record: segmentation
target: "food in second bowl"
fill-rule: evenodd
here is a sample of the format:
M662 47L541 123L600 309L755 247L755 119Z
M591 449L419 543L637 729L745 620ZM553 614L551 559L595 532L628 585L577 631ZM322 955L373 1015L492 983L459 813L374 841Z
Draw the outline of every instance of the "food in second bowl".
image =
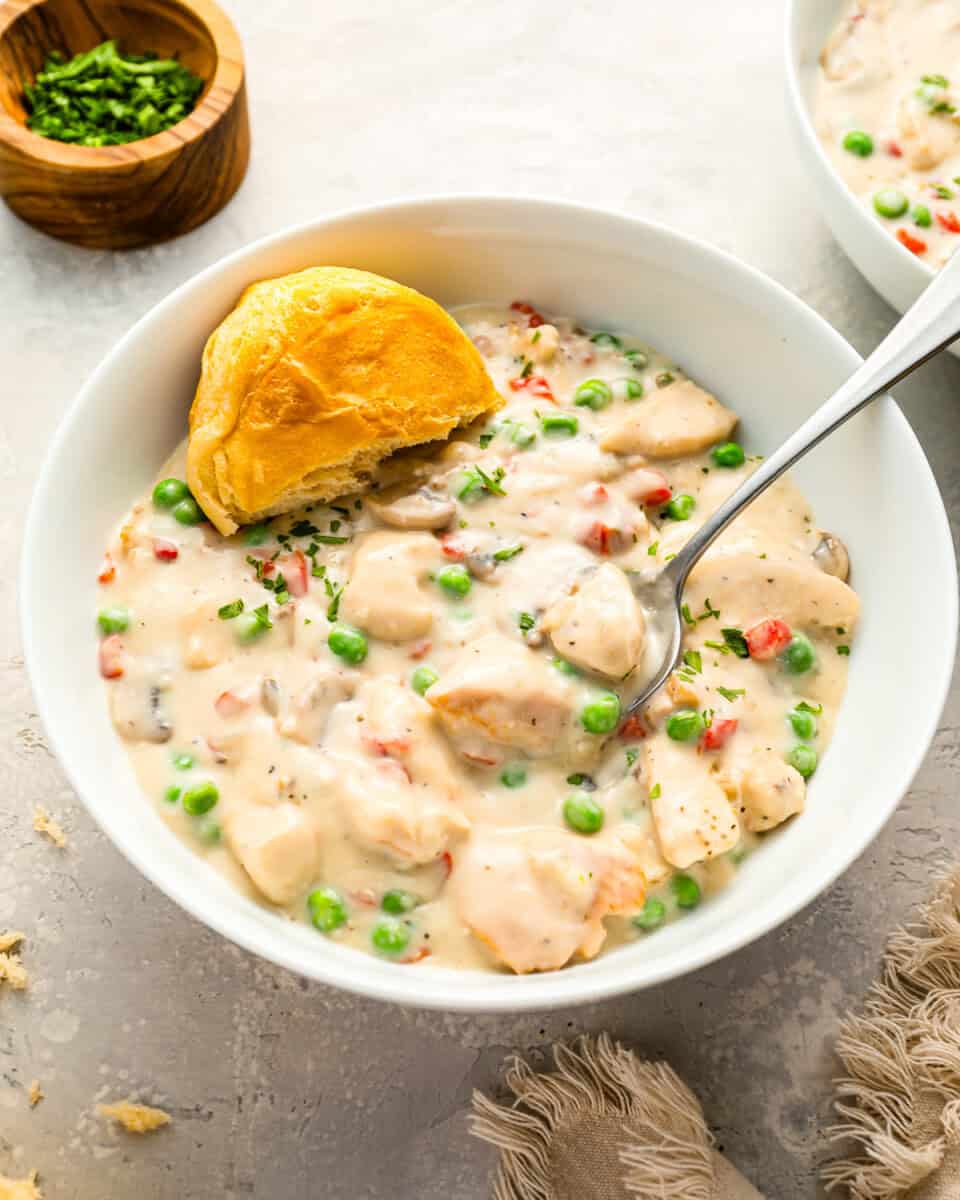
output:
M459 315L507 402L501 412L435 452L392 459L372 490L221 536L190 506L182 448L122 523L102 570L100 668L107 681L110 710L142 786L171 826L239 886L332 939L393 960L524 972L557 968L652 931L731 879L743 857L767 832L800 811L841 702L857 606L843 544L817 527L807 503L788 479L761 497L706 554L686 590L684 663L638 719L622 719L637 683L658 657L628 575L660 568L750 471L755 460L733 439L737 416L670 362L631 339L543 316L525 302L507 309L468 309Z
M960 10L954 0L847 0L842 17L822 50L814 108L816 129L836 170L872 216L888 228L902 245L936 269L944 264L960 243Z

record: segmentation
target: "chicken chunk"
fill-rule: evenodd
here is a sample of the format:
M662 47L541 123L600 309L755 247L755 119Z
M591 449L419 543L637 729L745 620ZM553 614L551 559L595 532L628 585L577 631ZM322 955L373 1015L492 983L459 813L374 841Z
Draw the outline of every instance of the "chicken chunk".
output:
M750 757L740 786L741 812L745 828L752 832L762 832L775 827L794 815L803 812L806 786L803 777L776 752L766 749L757 749Z
M173 724L166 705L165 696L171 685L171 671L147 659L140 659L130 656L126 662L123 676L116 679L109 689L109 707L113 724L120 736L129 741L163 743L167 742L173 737Z
M399 534L378 532L367 535L359 546L353 561L350 577L341 599L340 615L343 620L358 626L377 638L392 642L402 642L423 636L430 628L433 620L433 609L420 585L430 563L438 558L437 541L426 533Z
M721 612L722 624L741 624L745 629L773 615L792 627L814 632L818 629L831 630L841 627L849 634L858 620L859 599L856 593L838 577L825 573L812 560L794 561L759 558L750 552L708 552L694 571L685 592L685 599L694 613L702 611L708 597L713 607Z
M293 699L290 709L285 715L277 718L276 727L281 735L309 745L318 745L322 739L333 707L353 694L354 680L341 671L321 668L314 679ZM268 695L272 698L272 691L268 691Z
M501 962L517 973L558 969L578 953L588 959L597 953L606 937L603 920L606 916L636 909L643 904L646 882L637 860L618 838L589 839L559 830L540 829L525 831L498 831L473 839L456 861L448 886L459 917Z
M521 644L499 634L489 634L466 646L454 664L429 690L425 697L458 745L466 753L482 758L491 745L519 749L533 756L546 756L568 740L577 696L569 678Z
M653 793L650 806L660 850L666 861L674 867L682 869L701 861L708 860L733 848L740 839L739 823L727 795L716 780L704 771L698 755L692 747L672 742L665 734L657 734L644 745L645 777Z
M897 113L898 144L911 168L918 170L930 170L938 166L960 148L960 127L952 119L948 112L938 109L938 105L954 105L956 98L945 90L926 85L924 89L932 93L930 97L917 96L912 89L901 101Z
M635 405L603 434L600 440L601 448L621 454L639 454L658 459L674 458L697 453L730 436L738 421L737 415L726 408L713 396L689 380L680 380L662 389L640 404Z
M214 667L231 656L234 649L232 622L219 619L218 611L223 601L219 599L205 598L194 604L181 619L180 626L183 661L188 668L195 670L205 670Z
M644 647L645 625L643 615L623 570L606 562L546 611L541 621L541 629L549 633L554 646L561 655L577 666L613 678L623 678L639 661Z
M248 804L231 813L226 822L226 834L232 850L253 882L268 900L281 905L292 903L311 883L319 870L319 842L316 831L305 812L295 804L286 802L270 806Z

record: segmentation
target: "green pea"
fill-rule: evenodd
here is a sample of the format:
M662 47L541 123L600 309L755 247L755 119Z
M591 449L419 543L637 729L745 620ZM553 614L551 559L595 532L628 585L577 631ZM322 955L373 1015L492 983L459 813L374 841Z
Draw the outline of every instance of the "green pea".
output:
M881 216L892 219L900 217L908 210L909 202L905 194L897 189L891 188L884 188L875 193L873 200L875 211Z
M808 779L816 770L818 763L818 754L811 746L801 744L793 748L787 757L788 763L795 768L804 779Z
M218 821L210 817L204 817L197 822L194 830L198 838L202 841L210 845L217 845L222 839L222 828Z
M849 152L863 158L870 156L874 149L874 143L872 137L864 131L858 130L852 130L846 134L843 140L843 147Z
M683 909L692 909L698 906L701 900L701 890L699 885L693 877L684 873L678 873L671 878L670 885L678 906Z
M597 346L604 348L613 348L620 349L622 344L619 338L609 332L599 331L591 336L590 341Z
M738 467L745 462L745 454L741 445L734 442L729 442L712 448L711 456L716 464L721 467L732 468Z
M567 797L563 806L563 816L566 823L573 831L586 835L596 834L604 825L604 811L593 797L584 793L574 793Z
M563 436L570 437L577 435L579 425L578 419L574 416L561 413L543 415L540 422L542 431L545 435Z
M124 632L128 629L131 617L129 610L123 606L111 606L100 610L97 619L99 627L103 634L108 635Z
M602 692L582 708L580 715L581 723L588 732L595 734L606 734L613 731L619 723L621 712L621 701L615 692Z
M687 708L681 708L670 714L665 723L666 732L671 739L683 742L695 740L703 733L705 727L703 718L700 713L693 709Z
M246 545L253 546L260 546L270 538L270 531L266 524L256 524L247 527L244 531L244 541Z
M808 741L817 735L817 726L814 716L810 713L795 708L787 714L788 721L797 737Z
M506 764L501 772L500 777L500 783L509 788L518 788L526 784L528 776L526 768L520 764Z
M463 597L470 593L472 585L472 580L468 570L463 564L451 564L443 568L437 573L435 578L440 587L455 597Z
M613 401L613 393L609 384L599 379L590 379L580 384L574 394L574 403L578 406L590 408L594 411L598 411L608 406Z
M400 915L413 910L419 903L418 897L412 893L401 889L390 889L383 894L381 905L383 911L395 915Z
M660 927L665 921L667 912L666 905L660 900L652 897L647 899L642 910L632 918L632 922L634 926L646 932L652 931Z
M177 786L171 785L164 790L163 799L168 803L175 804L180 800L182 789Z
M307 898L307 906L310 919L314 927L324 933L332 932L346 922L347 916L346 906L342 897L336 889L328 886L316 889L310 892Z
M648 356L644 351L637 349L632 349L624 352L624 356L634 369L638 371L642 371L648 366L649 362Z
M918 227L925 228L930 227L932 223L932 215L930 210L927 206L918 204L912 210L911 215L914 222Z
M176 503L172 510L172 514L179 523L189 526L199 524L205 520L204 514L195 500L192 496L188 496Z
M401 921L392 916L382 917L374 926L371 935L372 944L381 953L393 955L402 953L409 944L410 936L409 928Z
M190 492L186 483L176 478L167 478L157 483L152 494L152 499L155 506L163 508L172 508L180 502L190 497Z
M187 752L180 752L173 755L173 766L178 770L189 770L194 766L195 760L193 756Z
M614 398L629 401L633 401L642 398L644 394L644 388L642 382L631 377L624 377L614 381L612 386Z
M802 634L795 634L790 643L784 651L781 658L785 668L790 674L801 674L807 672L814 666L816 659L815 651L809 639Z
M536 435L533 430L521 423L513 422L510 427L509 440L514 444L523 449L527 448L536 442Z
M424 665L415 669L411 677L411 685L414 691L421 696L439 679L439 675L433 668Z
M328 638L328 646L333 653L351 665L358 665L364 661L368 652L368 642L364 633L357 629L343 624L336 624L330 631Z
M211 782L206 782L184 792L182 802L184 810L192 816L202 816L215 807L219 799L219 792L216 786Z
M664 511L669 518L676 520L686 520L691 516L696 506L696 502L693 496L685 493L673 497L667 504Z

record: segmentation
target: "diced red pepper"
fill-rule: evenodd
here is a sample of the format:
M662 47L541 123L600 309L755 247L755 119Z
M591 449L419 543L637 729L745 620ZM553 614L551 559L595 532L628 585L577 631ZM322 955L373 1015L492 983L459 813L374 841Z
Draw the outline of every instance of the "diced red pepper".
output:
M632 472L628 478L628 493L632 499L646 505L659 505L668 502L672 496L672 490L668 483L666 478L660 471L650 468L642 468Z
M522 314L528 316L528 326L531 328L537 328L545 323L545 319L533 306L526 302L516 301L510 305L511 310Z
M377 903L376 895L371 888L360 888L351 890L347 893L351 900L360 905L366 907L375 907Z
M432 647L432 642L426 639L422 639L414 644L408 652L408 657L416 661L424 658L430 651Z
M305 596L309 589L309 572L306 558L302 551L297 550L289 554L281 556L277 561L277 565L287 584L287 589L290 595L297 598Z
M555 398L549 383L542 375L532 375L525 377L517 377L509 381L509 385L513 391L527 390L535 397L548 400L555 403Z
M921 239L911 235L905 228L899 228L896 233L897 240L909 250L916 255L920 255L926 252L928 248L927 243Z
M647 729L642 717L635 713L630 715L621 725L618 731L618 736L624 740L630 741L644 739L647 735Z
M609 555L616 552L621 548L622 534L620 530L614 529L602 522L596 521L587 528L580 539L583 545L601 555Z
M888 140L885 147L887 153L891 156L897 158L901 158L903 155L903 151L895 140Z
M454 863L453 862L452 854L448 850L444 850L439 857L445 869L445 878L448 878L452 872Z
M106 554L101 565L98 575L98 582L105 584L112 582L116 574L116 568L110 555Z
M465 750L461 751L463 758L472 763L481 766L495 766L499 762L496 758L479 754L475 752Z
M421 961L430 956L431 950L425 946L421 946L397 961L403 964L412 964Z
M939 224L946 230L953 233L960 233L960 221L954 212L948 210L945 212L937 212L936 217Z
M458 562L463 561L466 556L466 550L461 541L457 539L454 535L447 534L440 538L440 543L442 552L445 557Z
M153 538L153 549L155 557L160 561L169 562L175 561L178 557L179 551L176 544L166 539Z
M124 670L122 661L124 654L124 644L119 634L113 634L100 641L98 657L100 673L105 679L113 679L123 676Z
M710 751L720 750L736 731L738 724L737 719L724 719L714 719L711 725L705 730L700 739L700 746L703 750Z
M774 659L790 644L793 635L789 627L783 620L768 618L746 631L744 636L751 657L760 661Z
M234 692L226 690L217 697L214 703L215 710L219 716L229 719L239 715L250 707L250 702Z

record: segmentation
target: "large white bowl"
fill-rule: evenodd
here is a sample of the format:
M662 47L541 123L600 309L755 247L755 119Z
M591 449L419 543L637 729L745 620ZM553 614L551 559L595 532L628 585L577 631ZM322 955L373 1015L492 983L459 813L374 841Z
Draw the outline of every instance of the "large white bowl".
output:
M812 115L819 53L838 20L846 0L788 0L785 52L788 106L805 169L810 176L824 219L839 244L872 286L900 313L907 311L934 276L933 269L897 241L859 202L832 165L816 132Z
M908 786L934 733L948 686L957 627L957 583L947 520L931 472L914 434L892 400L881 400L818 449L796 472L822 525L847 539L864 616L850 663L850 690L832 744L810 788L808 809L748 861L735 884L701 909L635 945L557 973L521 977L399 966L335 945L308 928L279 918L236 893L168 830L140 791L123 747L111 726L95 658L96 571L109 531L182 436L205 339L251 281L325 262L366 268L409 283L447 304L528 297L547 311L576 314L585 324L634 331L665 351L744 416L744 441L761 452L777 444L857 366L858 356L821 318L772 281L715 249L652 224L597 210L534 199L462 197L421 199L341 214L262 240L210 268L169 296L128 333L84 386L54 440L37 486L27 524L21 580L23 639L34 691L50 741L89 811L132 863L189 912L247 949L309 977L382 999L446 1009L515 1010L584 1003L670 979L741 947L796 913L842 872L879 831Z

